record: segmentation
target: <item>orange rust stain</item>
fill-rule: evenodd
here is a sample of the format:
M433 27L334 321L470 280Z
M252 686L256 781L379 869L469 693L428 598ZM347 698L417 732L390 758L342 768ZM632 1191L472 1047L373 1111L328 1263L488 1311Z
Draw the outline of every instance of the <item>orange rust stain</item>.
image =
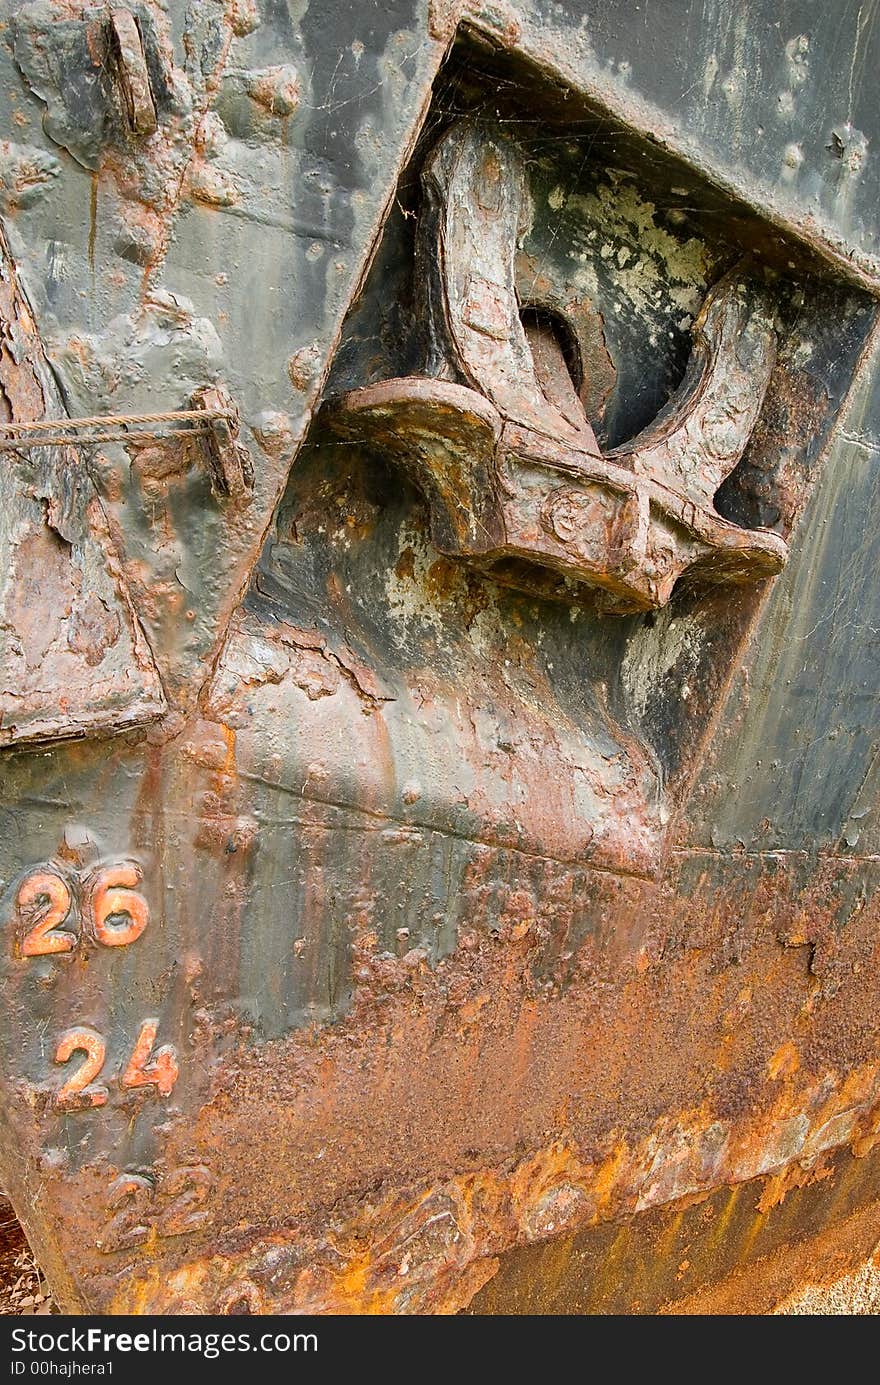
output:
M851 1146L852 1153L859 1159L866 1157L880 1142L880 1104L876 1104L870 1112L863 1117L860 1126L859 1132L853 1140Z
M622 1174L628 1163L629 1150L628 1143L624 1140L616 1144L611 1153L597 1171L593 1185L593 1194L596 1200L598 1214L600 1215L607 1210Z
M524 1001L519 1014L516 1032L513 1038L513 1050L511 1054L510 1074L513 1082L519 1082L529 1070L535 1035L535 1031L539 1018L537 1005L529 1001ZM509 984L513 981L513 977L506 977L505 981Z
M91 179L90 196L88 250L88 262L93 275L95 271L95 260L97 229L98 201L98 174L94 172Z
M765 1227L767 1213L763 1210L760 1201L756 1205L756 1214L752 1219L740 1243L737 1259L741 1262L747 1261L751 1257L753 1246Z
M878 1076L878 1063L870 1062L856 1066L848 1072L822 1109L821 1116L834 1114L835 1110L846 1110L848 1107L862 1105L875 1090Z
M727 1199L721 1211L716 1215L708 1243L710 1252L720 1246L726 1238L739 1198L742 1185L736 1185L730 1191Z
M221 727L221 733L226 744L226 755L223 768L226 774L234 775L236 767L235 752L236 734L235 729L224 724Z
M785 1041L767 1062L767 1070L769 1079L774 1080L780 1077L791 1077L797 1072L800 1065L800 1058L797 1050L791 1041Z
M571 1257L575 1247L575 1234L561 1235L547 1242L542 1255L540 1275L540 1293L552 1298L557 1290L563 1283L571 1267Z
M658 1243L655 1258L660 1263L665 1263L674 1250L684 1221L685 1209L681 1208L673 1217L669 1224L664 1230Z
M597 1308L614 1294L620 1282L620 1263L628 1258L628 1252L632 1234L629 1224L624 1224L618 1232L609 1248L599 1271L594 1278L591 1288L591 1299Z
M803 1168L795 1162L768 1179L762 1191L761 1197L756 1205L759 1213L763 1215L782 1203L790 1190L829 1178L833 1171L829 1166L820 1163L809 1168Z

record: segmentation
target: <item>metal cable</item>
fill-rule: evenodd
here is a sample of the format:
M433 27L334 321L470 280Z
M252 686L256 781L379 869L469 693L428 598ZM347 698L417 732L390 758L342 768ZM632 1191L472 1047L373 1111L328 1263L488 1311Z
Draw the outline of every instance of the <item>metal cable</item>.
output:
M0 424L0 450L14 450L57 445L88 445L113 441L161 441L178 433L185 436L211 435L216 423L223 422L231 426L235 416L228 411L191 409L136 415L110 415L73 418L50 419L17 423ZM178 424L192 425L168 431L141 425Z

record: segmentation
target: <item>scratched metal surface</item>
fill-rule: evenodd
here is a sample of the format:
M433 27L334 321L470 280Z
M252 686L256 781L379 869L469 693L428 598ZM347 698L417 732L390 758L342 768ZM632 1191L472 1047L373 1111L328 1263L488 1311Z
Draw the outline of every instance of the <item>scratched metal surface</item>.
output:
M0 1173L65 1308L122 1311L650 1311L705 1296L760 1312L804 1274L803 1255L724 1298L731 1272L824 1236L843 1258L867 1255L880 1077L877 1024L876 485L880 406L870 342L877 278L876 25L860 6L640 5L250 3L138 5L159 131L132 141L89 56L96 10L58 2L2 6L0 191L5 234L65 408L72 416L183 409L194 389L219 379L237 403L256 478L252 494L220 497L197 450L106 446L87 457L125 592L169 704L142 729L0 751L2 924ZM420 348L414 248L420 162L454 115L502 112L530 143L542 198L524 268L553 279L573 274L566 246L603 265L588 285L603 313L614 381L600 425L610 443L633 436L681 379L692 317L708 288L745 248L773 266L787 313L779 374L746 465L722 502L737 520L773 524L792 544L789 566L769 585L681 592L659 613L616 620L497 587L431 548L422 498L386 457L339 441L316 406L357 385L417 370ZM21 892L47 869L62 884L61 951L45 953ZM5 321L4 417L36 417L16 344ZM85 1054L100 1062L83 1097L57 1095ZM629 1258L650 1255L650 1274L627 1296ZM75 1030L89 1041L68 1066L54 1057Z

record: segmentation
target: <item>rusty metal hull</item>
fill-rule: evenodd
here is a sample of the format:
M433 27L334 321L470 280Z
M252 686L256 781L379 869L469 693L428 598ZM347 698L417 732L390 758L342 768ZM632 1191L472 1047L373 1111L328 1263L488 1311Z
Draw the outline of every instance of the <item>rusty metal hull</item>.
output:
M0 588L0 1176L65 1310L128 1313L766 1312L868 1260L877 1244L880 1101L877 706L879 396L876 383L876 115L869 78L880 29L806 3L782 19L754 0L721 22L711 5L577 5L396 3L368 16L338 0L312 0L297 17L269 4L145 4L102 11L67 3L5 4L0 39L4 464ZM510 282L477 299L450 192L443 256L433 263L426 172L458 129L524 182L502 246ZM738 346L699 335L729 282L743 304L761 303L751 357L740 324L732 413L692 386L688 353ZM632 454L664 495L644 505L655 547L581 534ZM682 479L650 472L673 417L687 439L674 464L685 474L698 424L711 582ZM221 441L167 432L200 399L234 425ZM29 451L36 423L67 418L93 429L83 442ZM518 468L476 441L490 410ZM569 322L579 367L568 369L546 322ZM141 436L93 441L100 417L127 418ZM503 289L524 308L523 324L491 321ZM740 551L773 556L764 567L717 558L732 533ZM678 564L665 588L655 568L667 532ZM735 422L724 467L709 446Z

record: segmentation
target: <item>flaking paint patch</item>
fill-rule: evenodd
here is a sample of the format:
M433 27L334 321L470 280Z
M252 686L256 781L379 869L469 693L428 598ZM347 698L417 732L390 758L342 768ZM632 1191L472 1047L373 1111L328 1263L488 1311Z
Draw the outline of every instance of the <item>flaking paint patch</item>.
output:
M624 176L612 173L609 182L598 186L594 193L571 195L566 205L574 227L592 228L602 225L605 240L599 251L605 258L614 257L614 280L623 296L640 312L655 311L670 301L677 310L694 315L698 312L705 294L711 267L708 253L703 242L695 237L680 240L658 224L656 206L641 196L637 188ZM586 230L587 241L574 242L570 253L573 260L581 262L581 267L574 270L573 277L579 289L587 296L596 295L597 283L592 263L597 247ZM621 264L621 248L629 249L629 257Z
M436 551L427 543L419 529L414 524L406 523L400 529L400 554L408 560L389 567L385 588L388 604L388 613L404 640L408 637L411 625L430 625L438 635L443 635L444 623L440 612L427 595L425 584L430 567L436 560Z
M650 700L672 669L679 665L697 667L700 656L700 624L698 615L676 614L670 606L660 611L650 620L643 621L630 641L621 666L622 681L631 703L640 714L644 714Z

